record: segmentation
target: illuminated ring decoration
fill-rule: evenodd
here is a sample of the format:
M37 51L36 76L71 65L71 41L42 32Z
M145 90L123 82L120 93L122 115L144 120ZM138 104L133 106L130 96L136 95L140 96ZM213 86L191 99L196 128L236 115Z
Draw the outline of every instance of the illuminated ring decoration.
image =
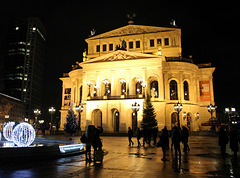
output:
M32 143L35 139L35 131L32 125L31 125L27 123L21 123L19 124L14 128L13 133L13 142L19 147L27 147L32 144Z
M8 122L4 127L3 131L3 135L6 140L9 141L13 141L12 135L13 129L14 125L15 127L15 122Z

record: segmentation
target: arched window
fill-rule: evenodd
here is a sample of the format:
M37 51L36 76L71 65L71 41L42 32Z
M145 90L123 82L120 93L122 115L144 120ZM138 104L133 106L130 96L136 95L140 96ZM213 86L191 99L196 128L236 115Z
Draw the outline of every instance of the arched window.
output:
M159 94L158 89L158 82L156 81L152 81L151 84L151 97L156 98L158 98Z
M177 82L174 80L173 79L170 83L170 100L178 100L178 95L177 86Z
M136 85L136 95L141 94L142 94L142 86L140 82L137 82Z
M189 86L187 81L184 81L183 85L184 91L184 100L189 100Z
M126 93L126 81L123 79L120 80L121 86L121 95L125 95Z
M103 83L105 87L104 97L105 96L111 96L111 85L110 81L106 80L104 80Z

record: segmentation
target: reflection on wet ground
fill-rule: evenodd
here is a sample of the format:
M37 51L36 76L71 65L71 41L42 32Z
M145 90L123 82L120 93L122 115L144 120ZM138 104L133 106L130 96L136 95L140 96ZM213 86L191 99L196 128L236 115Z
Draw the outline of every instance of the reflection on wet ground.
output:
M54 159L42 161L37 160L29 162L14 163L14 162L9 165L4 164L4 160L1 160L0 165L0 177L79 177L164 177L162 176L171 177L183 177L187 176L196 177L240 177L240 159L234 159L228 144L227 149L227 153L225 157L221 157L220 153L220 149L218 146L218 137L192 136L189 139L190 150L188 154L182 153L182 160L176 159L174 161L170 149L167 153L167 157L168 161L165 162L161 161L162 156L162 152L161 148L151 147L139 148L136 146L132 147L128 147L128 141L127 137L103 137L103 148L105 152L105 156L102 165L85 165L85 155L80 155L58 159ZM52 136L53 139L62 139L68 140L67 136ZM73 140L79 140L79 137L74 137ZM137 144L135 137L133 141Z

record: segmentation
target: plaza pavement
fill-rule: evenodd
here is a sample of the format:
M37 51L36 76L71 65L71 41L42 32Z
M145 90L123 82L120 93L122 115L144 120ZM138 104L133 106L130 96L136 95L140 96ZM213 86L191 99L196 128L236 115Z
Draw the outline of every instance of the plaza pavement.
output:
M152 147L138 148L136 138L132 138L135 144L132 148L128 146L128 137L104 137L100 137L103 139L103 148L105 152L104 160L102 165L85 165L85 155L80 155L58 159L41 161L38 160L31 162L9 165L4 165L2 160L0 164L0 177L59 177L63 178L76 177L100 177L104 178L109 177L148 177L146 178L155 177L240 177L240 159L232 159L232 154L228 144L227 149L227 154L225 158L221 158L217 137L203 136L190 136L189 141L190 150L188 154L182 153L182 157L181 164L172 160L171 150L168 154L167 158L169 161L165 162L161 161L162 156L162 152L161 148ZM50 136L55 139L70 139L66 136ZM79 137L74 137L73 140L79 140ZM181 143L181 149L183 147Z

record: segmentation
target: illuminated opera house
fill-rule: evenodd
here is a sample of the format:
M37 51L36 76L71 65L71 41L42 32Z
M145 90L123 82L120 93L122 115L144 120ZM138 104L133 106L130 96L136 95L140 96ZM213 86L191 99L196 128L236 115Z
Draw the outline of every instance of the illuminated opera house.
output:
M193 63L192 58L185 58L181 56L182 51L181 42L181 29L173 27L163 27L147 26L130 24L126 26L104 33L87 38L88 49L83 56L83 62L79 63L68 73L61 78L62 84L62 94L61 121L60 129L64 130L64 126L70 105L72 105L79 121L81 119L81 130L85 130L86 126L91 124L97 127L102 127L104 132L111 133L126 133L129 126L134 129L141 126L144 98L149 94L156 113L156 118L158 122L158 129L161 130L165 125L169 129L178 122L177 112L173 108L178 102L182 104L182 109L180 113L180 124L188 127L192 131L202 130L201 123L205 123L209 120L211 116L206 107L210 104L215 104L214 100L213 81L213 73L215 69L210 63L198 65ZM82 112L77 112L76 108L82 106ZM137 105L138 111L135 110Z

